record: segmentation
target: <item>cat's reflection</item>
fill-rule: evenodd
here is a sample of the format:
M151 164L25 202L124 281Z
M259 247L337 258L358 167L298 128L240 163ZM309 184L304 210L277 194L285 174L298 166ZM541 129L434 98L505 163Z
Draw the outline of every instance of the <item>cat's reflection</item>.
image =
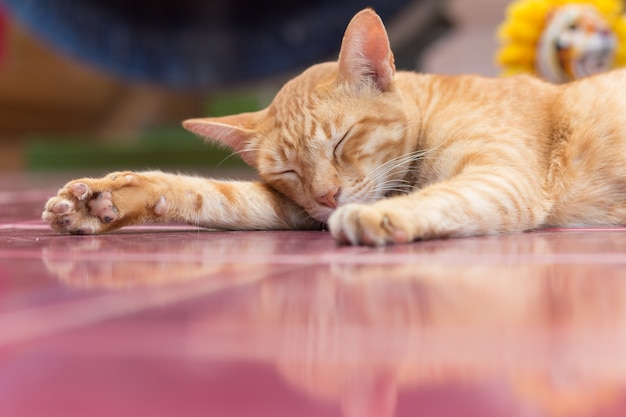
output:
M273 324L283 329L275 360L282 375L312 396L342 403L347 416L391 416L396 392L411 387L433 386L448 383L486 383L490 381L505 381L521 403L539 405L552 416L592 414L626 393L626 361L622 358L626 345L626 285L618 268L601 268L595 278L586 276L577 265L554 267L543 265L492 266L489 277L481 267L439 265L421 266L416 274L416 266L343 266L329 269L320 268L315 275L304 280L265 281L262 289L263 325ZM362 413L369 406L370 413Z
M247 233L244 240L238 237L242 232L226 233L191 231L184 235L180 233L154 233L145 237L135 234L120 234L97 236L86 236L71 240L51 240L47 246L43 248L42 259L47 269L62 282L73 287L120 289L163 285L183 282L209 276L212 280L221 279L237 281L237 276L247 271L254 276L263 271L263 264L269 255L289 244L289 242L269 239L262 233Z
M599 263L592 274L575 261L581 256L567 250L572 239L557 239L548 234L530 239L519 236L456 241L452 246L439 242L372 251L360 258L350 253L342 260L298 269L299 274L283 274L249 283L242 292L243 301L224 308L223 314L200 314L191 321L186 352L199 358L215 356L216 344L223 343L223 326L228 325L237 349L229 355L238 360L261 360L273 365L288 383L320 401L340 404L346 416L393 416L399 392L458 383L482 387L489 393L496 387L506 392L514 410L540 410L550 416L593 415L612 407L626 395L626 283L619 263ZM119 287L131 280L134 285L162 284L167 276L215 279L247 266L212 261L232 255L233 243L213 241L171 242L168 250L188 255L187 261L178 264L130 257L97 267L107 243L86 240L86 247L74 247L77 256L63 262L50 255L45 263L68 285ZM282 243L262 237L264 249L257 240L238 240L238 255L263 256L277 251ZM489 247L496 246L524 256L490 262L470 262L480 256L488 257ZM388 261L399 255L413 260L403 265ZM159 250L159 242L146 244L147 250ZM252 342L242 344L237 340L243 335ZM80 255L98 253L100 258ZM220 333L222 341L210 336Z

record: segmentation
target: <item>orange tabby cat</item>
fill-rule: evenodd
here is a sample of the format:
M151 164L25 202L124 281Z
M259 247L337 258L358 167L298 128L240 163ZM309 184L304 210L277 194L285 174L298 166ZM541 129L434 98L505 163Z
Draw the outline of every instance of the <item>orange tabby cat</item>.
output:
M325 223L338 242L380 245L432 238L516 232L550 226L610 225L626 223L626 71L615 71L559 86L528 77L489 79L473 76L442 76L396 71L387 35L380 18L369 8L358 13L348 25L337 62L315 65L286 84L266 110L218 118L194 119L183 122L187 129L233 148L246 162L258 170L261 182L228 182L156 172L120 172L101 179L73 180L48 202L42 217L58 231L73 233L103 233L126 225L147 222L181 221L213 228L238 229L280 229L321 228Z

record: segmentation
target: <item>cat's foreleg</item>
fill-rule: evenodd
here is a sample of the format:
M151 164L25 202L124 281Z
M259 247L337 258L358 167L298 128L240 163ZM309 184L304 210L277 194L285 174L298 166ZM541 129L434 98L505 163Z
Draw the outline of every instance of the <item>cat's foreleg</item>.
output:
M304 210L277 192L260 182L228 181L218 181L198 177L170 174L157 171L145 172L127 172L115 172L99 179L87 178L71 181L62 188L57 195L48 200L42 216L56 231L77 234L104 233L127 225L160 222L182 222L209 228L237 230L315 228L315 223Z
M528 182L518 173L504 173L480 172L475 174L462 175L450 180L435 184L411 194L390 198L367 204L358 204L354 203L339 207L329 219L328 224L330 231L339 242L352 244L381 245L436 238L471 236L517 232L539 227L543 224L549 205L541 193L541 187Z

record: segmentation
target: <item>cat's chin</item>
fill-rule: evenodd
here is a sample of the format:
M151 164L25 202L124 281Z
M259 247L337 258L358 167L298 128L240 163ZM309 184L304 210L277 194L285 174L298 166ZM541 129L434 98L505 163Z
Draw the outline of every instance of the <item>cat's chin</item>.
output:
M316 220L323 223L327 223L328 220L333 213L334 213L335 209L316 209L318 210L313 210L308 212L311 217Z
M332 212L328 214L323 216L310 216L312 217L316 220L322 223L326 224L328 220L332 214Z

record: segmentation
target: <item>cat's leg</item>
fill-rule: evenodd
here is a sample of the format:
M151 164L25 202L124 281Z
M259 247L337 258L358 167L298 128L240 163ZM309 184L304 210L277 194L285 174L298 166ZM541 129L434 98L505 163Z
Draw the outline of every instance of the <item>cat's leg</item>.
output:
M77 234L104 233L127 225L156 222L183 222L205 227L236 230L311 228L316 224L304 210L277 192L260 182L220 181L196 177L163 173L158 171L146 172L128 172L115 172L99 179L87 178L71 181L60 190L57 195L48 200L42 216L56 231Z
M534 183L518 172L508 173L497 168L487 172L477 172L459 176L453 179L432 185L426 188L407 195L382 200L369 204L349 204L339 207L329 218L328 225L332 234L339 242L352 244L381 245L392 243L404 243L416 240L451 237L473 236L524 231L540 227L544 222L551 204L545 198L540 184Z

